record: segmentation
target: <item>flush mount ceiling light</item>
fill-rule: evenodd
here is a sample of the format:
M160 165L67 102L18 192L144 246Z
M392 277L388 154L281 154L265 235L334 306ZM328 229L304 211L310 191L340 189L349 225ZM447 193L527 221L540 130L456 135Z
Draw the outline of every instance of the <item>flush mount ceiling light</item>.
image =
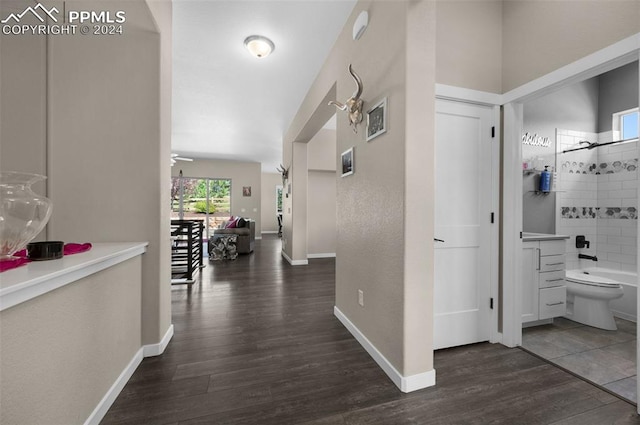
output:
M244 42L245 46L251 54L257 58L264 58L271 54L275 48L274 43L269 39L263 36L253 35L246 38Z

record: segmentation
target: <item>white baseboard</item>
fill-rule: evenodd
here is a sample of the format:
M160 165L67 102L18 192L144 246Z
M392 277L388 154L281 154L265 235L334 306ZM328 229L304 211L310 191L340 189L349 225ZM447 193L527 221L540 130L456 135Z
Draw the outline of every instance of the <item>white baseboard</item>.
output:
M615 310L612 309L613 316L636 323L637 321L637 316L629 314L628 313Z
M109 409L116 399L143 359L143 347L141 347L110 388L91 414L84 423L86 425L98 425L104 417Z
M293 260L288 256L284 250L283 251L282 249L281 254L292 266L304 265L308 265L308 260Z
M334 258L336 257L336 253L318 253L314 254L308 254L307 257L308 259L327 258Z
M350 332L389 377L396 386L403 392L407 393L436 385L436 373L435 369L423 373L404 377L395 368L376 348L345 315L341 312L337 306L334 306L334 314L338 319Z
M164 336L160 342L156 344L147 344L142 347L144 357L151 357L160 355L163 353L174 334L174 326L175 325L171 324L168 329Z
M263 234L276 234L279 232L276 230L272 230L274 231L269 230L265 230L260 232Z
M174 333L174 326L171 324L161 341L156 344L148 344L141 347L113 384L85 422L85 425L98 425L104 417L120 393L144 358L159 355L163 353L171 339Z

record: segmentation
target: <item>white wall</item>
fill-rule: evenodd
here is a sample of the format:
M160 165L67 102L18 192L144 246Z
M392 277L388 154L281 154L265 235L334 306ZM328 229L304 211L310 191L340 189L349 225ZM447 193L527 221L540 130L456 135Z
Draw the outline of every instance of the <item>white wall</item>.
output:
M383 2L363 0L356 5L326 62L309 91L285 136L283 143L284 164L292 164L291 174L293 193L285 212L284 252L294 260L306 259L307 239L307 143L335 112L326 108L326 101L333 99L344 100L353 94L353 81L346 70L351 63L364 82L364 110L385 96L388 100L388 125L386 133L369 142L364 139L364 125L360 125L358 134L353 133L343 112L337 116L337 165L339 153L351 147L355 147L355 174L337 180L337 190L336 307L348 318L403 377L426 374L430 377L433 371L432 340L432 292L433 278L432 245L424 242L433 238L433 207L430 202L433 192L432 160L433 155L435 104L435 3L427 1L405 2ZM350 28L361 10L369 10L370 23L362 38L355 43ZM357 289L365 292L365 307L358 306ZM393 204L393 208L380 207Z
M637 142L634 142L563 154L560 171L561 190L558 202L558 232L571 236L567 243L567 268L571 269L597 266L619 270L635 272L637 267L637 219L638 215L637 180L638 167ZM561 130L561 149L574 147L579 140L599 141L601 143L612 141L612 132L596 134ZM590 243L590 248L576 249L575 244L575 235L584 235ZM598 262L594 263L590 260L578 259L578 253L598 256Z
M549 1L525 0L523 1L503 1L502 83L504 93L626 38L640 32L640 2L633 0L608 1L600 0L582 0L578 2L570 0Z
M15 171L47 175L46 154L46 37L29 35L19 36L3 36L0 43L0 85L1 89L0 104L0 171ZM4 17L11 13L22 13L27 2L2 2L0 4L0 16ZM36 193L46 196L46 182L32 186ZM36 25L40 23L34 16L25 15L25 23ZM45 240L45 230L40 234L40 239Z
M322 128L307 144L308 183L307 198L307 256L314 257L331 256L336 254L336 234L337 230L336 213L336 187L337 183L336 168L336 159L337 133L335 129L326 129Z
M0 424L83 424L141 347L141 257L137 257L0 312L2 339L0 346L0 369L2 373L0 384L0 398L2 405L0 412Z
M261 203L261 225L262 233L277 233L278 229L278 224L276 214L277 205L276 204L276 186L282 186L282 178L281 174L273 173L262 173L261 178L261 192L262 196Z
M76 242L148 241L148 249L142 260L142 286L126 288L138 294L138 298L127 292L109 293L110 302L96 306L92 291L81 290L53 312L72 311L63 306L68 302L75 304L80 312L102 322L98 325L80 319L83 329L73 330L74 324L61 321L60 326L46 336L60 342L60 354L52 364L47 356L34 358L29 366L33 370L44 367L68 380L56 378L46 383L42 377L34 384L19 382L25 391L24 400L44 389L50 395L69 394L66 387L87 388L86 382L76 386L71 380L84 375L92 377L90 388L73 402L59 401L46 405L57 410L47 413L46 420L62 423L80 423L110 387L142 344L157 344L167 333L171 325L169 214L163 212L169 202L169 166L171 83L171 2L155 0L152 8L143 0L130 1L66 1L66 10L123 10L127 14L123 35L104 37L90 35L38 36L3 36L0 45L0 82L2 89L0 112L0 153L2 169L43 173L49 177L47 194L53 202L53 212L47 231L48 239ZM19 357L27 358L52 349L50 344L38 350L38 333L24 333L35 340L25 344L15 342L6 361ZM28 314L19 319L21 327L43 330L38 323L53 324L46 315ZM2 17L9 10L19 12L35 3L20 0L13 2L0 2ZM103 343L109 346L108 355L103 359L88 351L76 351L74 347L98 346ZM82 371L82 363L89 357L93 359L91 371ZM37 415L43 400L29 404ZM124 317L127 326L116 327ZM118 285L130 281L117 277ZM128 307L125 315L117 305ZM4 373L14 363L2 367ZM108 321L113 327L103 327Z
M196 159L192 162L178 161L171 169L171 175L177 177L182 169L184 177L201 178L210 178L231 179L231 215L246 217L256 221L256 236L260 236L262 229L262 207L261 196L262 176L260 163L210 159ZM251 187L251 197L243 196L243 189L247 186Z
M598 117L598 79L594 78L583 82L575 84L524 104L524 131L529 133L548 138L551 142L549 147L522 145L522 151L523 161L535 161L545 165L549 165L551 169L556 167L556 128L595 133ZM544 195L533 192L539 181L539 174L524 174L523 179L523 230L527 232L548 233L552 234L556 232L555 226L556 220L556 192ZM557 159L563 158L561 153ZM540 170L545 168L540 164Z
M331 256L336 254L336 234L337 230L336 217L336 175L335 171L316 171L310 170L308 174L308 231L308 254L310 257L315 256Z
M639 90L639 81L638 60L629 64L602 75L598 78L599 84L598 132L600 133L612 130L612 114L633 108L638 107L639 100L637 94Z

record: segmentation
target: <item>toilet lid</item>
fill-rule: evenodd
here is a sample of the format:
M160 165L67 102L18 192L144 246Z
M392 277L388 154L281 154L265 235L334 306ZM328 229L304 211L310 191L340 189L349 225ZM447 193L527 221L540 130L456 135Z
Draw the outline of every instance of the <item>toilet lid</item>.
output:
M614 287L620 286L620 282L610 279L603 277L590 275L580 271L566 271L566 279L578 283L596 286L607 287Z

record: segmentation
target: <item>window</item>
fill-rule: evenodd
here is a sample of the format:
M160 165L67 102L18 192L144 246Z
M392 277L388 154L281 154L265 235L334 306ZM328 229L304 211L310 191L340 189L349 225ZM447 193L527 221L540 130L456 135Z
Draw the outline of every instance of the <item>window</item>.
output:
M216 228L229 219L231 208L231 179L221 179L177 177L173 177L171 191L172 210L171 219L199 220L205 223L206 238Z
M613 132L614 140L625 140L638 139L639 109L635 108L633 109L613 114Z

